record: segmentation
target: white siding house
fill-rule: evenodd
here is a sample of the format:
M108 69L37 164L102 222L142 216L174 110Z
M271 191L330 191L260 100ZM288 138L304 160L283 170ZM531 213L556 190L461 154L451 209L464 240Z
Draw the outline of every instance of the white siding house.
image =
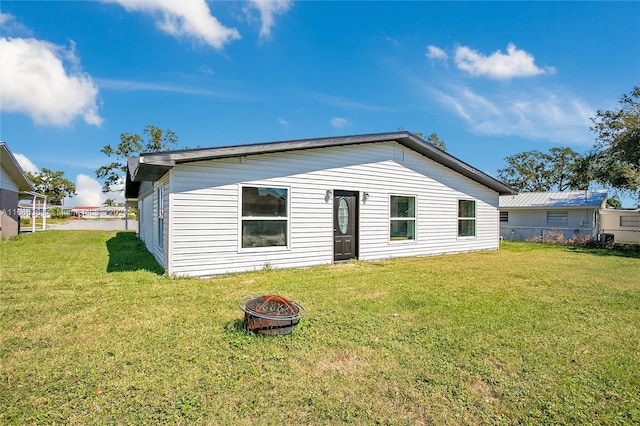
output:
M14 156L5 142L0 141L0 239L10 238L18 233L20 227L19 222L20 210L18 204L20 199L28 198L32 199L34 207L36 198L45 199L42 195L35 193L33 184L27 177L24 171ZM33 221L33 230L35 230L35 221Z
M139 200L139 236L170 275L201 277L273 267L278 268L304 267L351 259L372 260L404 256L419 256L480 250L496 250L499 246L498 196L515 193L507 186L407 132L389 133L143 154L130 160L126 196Z
M510 240L530 240L536 238L544 238L551 233L561 233L566 240L579 235L584 235L596 239L600 226L599 210L606 205L607 191L603 190L592 191L537 192L500 196L500 234L503 239Z

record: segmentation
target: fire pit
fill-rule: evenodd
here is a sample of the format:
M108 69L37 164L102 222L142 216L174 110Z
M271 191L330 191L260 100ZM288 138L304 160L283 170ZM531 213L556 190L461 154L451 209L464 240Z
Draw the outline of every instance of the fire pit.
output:
M252 331L260 334L275 335L283 335L291 333L293 328L306 313L304 308L296 302L288 300L278 295L264 295L262 296L252 296L241 299L238 303L239 308L245 313L244 320L244 329Z

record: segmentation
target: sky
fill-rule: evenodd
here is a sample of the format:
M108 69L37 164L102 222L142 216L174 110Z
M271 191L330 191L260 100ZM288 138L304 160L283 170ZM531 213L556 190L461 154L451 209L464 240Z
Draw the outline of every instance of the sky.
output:
M77 194L66 205L100 205L108 198L122 201L122 193L103 194L94 170L111 161L101 150L105 145L118 145L121 133L141 133L147 124L174 131L179 139L178 147L207 147L406 130L427 136L434 133L446 144L447 152L495 178L510 154L565 146L584 154L593 146L596 137L589 129L596 111L617 108L619 98L640 83L640 2L563 2L299 1L277 0L229 1L184 0L2 1L0 5L0 139L6 142L25 170L35 172L43 168L64 172L64 176L76 184ZM632 198L622 197L624 207L634 207Z

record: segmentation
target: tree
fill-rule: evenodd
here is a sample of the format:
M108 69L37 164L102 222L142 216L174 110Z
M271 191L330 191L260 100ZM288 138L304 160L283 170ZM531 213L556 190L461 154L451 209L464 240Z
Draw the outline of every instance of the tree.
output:
M551 187L550 182L550 172L547 165L551 159L550 155L536 150L516 154L505 158L508 164L505 168L498 170L499 178L505 183L518 191L531 192L542 192L549 191Z
M612 110L598 110L595 117L591 119L593 124L590 130L596 134L596 143L590 154L593 160L596 180L605 185L636 195L640 205L640 87L636 86L629 94L623 94L619 99L619 108Z
M611 198L607 198L607 208L617 209L621 209L622 207L622 203L617 196L615 196Z
M544 192L554 190L562 191L566 190L587 189L591 179L589 162L586 158L569 148L551 148L548 153L541 152L537 150L519 153L505 158L508 166L498 171L500 179L513 188L519 191L530 192Z
M34 185L36 192L40 193L46 196L49 204L54 205L61 205L64 198L76 195L76 188L75 184L64 177L64 172L60 171L53 171L43 167L40 173L35 173L27 172L28 177Z
M591 178L591 168L589 160L578 153L567 147L559 148L554 147L549 150L550 162L550 182L552 187L559 191L572 190L581 190L588 189Z
M446 146L445 142L440 139L435 132L431 134L425 140L426 142L431 144L439 149L443 151L446 151ZM424 134L421 132L410 132L414 135L420 138L424 138ZM406 129L402 128L398 128L398 130L403 131Z
M427 137L426 141L431 144L443 151L446 151L446 146L445 142L440 139L435 133L433 133Z
M164 130L153 125L149 125L144 128L143 133L146 137L146 141L139 134L122 133L120 136L120 142L115 148L110 145L104 146L101 151L109 158L113 158L112 162L97 169L96 173L97 178L103 180L103 193L118 191L122 189L123 180L127 172L127 159L143 152L155 152L169 150L177 144L178 138L174 132L168 129Z
M103 206L107 207L111 207L116 206L115 200L113 199L107 199L103 202Z

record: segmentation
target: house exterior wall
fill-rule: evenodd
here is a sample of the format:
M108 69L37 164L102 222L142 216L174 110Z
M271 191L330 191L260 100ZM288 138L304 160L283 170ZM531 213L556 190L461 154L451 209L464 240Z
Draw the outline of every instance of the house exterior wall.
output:
M598 231L598 209L592 208L516 209L507 209L501 208L500 211L508 213L508 222L500 222L500 237L507 240L529 240L542 237L553 231L562 233L565 239L568 240L578 235L586 235L596 239ZM547 216L548 212L567 212L567 224L558 224L548 223Z
M13 180L3 167L0 167L0 238L5 239L10 238L19 233L18 197L18 186Z
M141 199L143 222L140 233L149 248L149 198L153 199L153 225L151 250L170 275L207 276L272 267L281 268L310 266L333 262L333 198L325 196L327 190L346 190L359 192L359 259L373 260L404 256L418 256L498 248L498 193L394 142L312 149L179 164L154 185L154 192ZM253 249L242 248L240 241L240 196L242 185L288 188L289 198L290 246ZM416 196L416 239L407 241L389 241L390 195ZM458 238L458 199L476 200L476 236ZM158 244L158 209L157 199L159 186L165 187L165 241L162 247ZM370 198L363 203L362 196L366 191Z
M627 242L640 243L640 210L627 210L605 209L601 209L600 212L601 221L600 226L600 232L603 233L613 234L615 242Z
M18 234L19 230L18 199L18 193L8 189L0 189L0 239L8 239Z
M5 167L0 167L0 189L11 190L9 191L18 192L19 190L18 186L15 182L4 168Z

